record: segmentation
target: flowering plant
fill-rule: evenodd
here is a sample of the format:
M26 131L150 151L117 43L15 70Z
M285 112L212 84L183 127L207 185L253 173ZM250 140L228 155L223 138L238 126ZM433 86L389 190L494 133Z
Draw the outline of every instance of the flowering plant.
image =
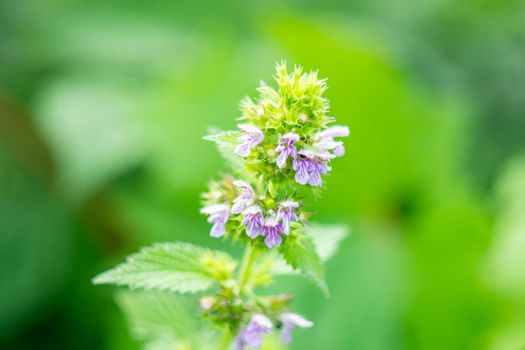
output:
M263 83L258 89L260 97L255 100L246 97L241 103L242 116L237 131L215 131L204 138L216 143L229 168L229 173L210 183L209 189L203 196L203 207L201 211L212 225L210 236L240 242L247 248L240 264L228 254L185 243L157 244L129 257L126 262L96 277L94 283L107 283L126 286L136 290L118 293L117 300L130 320L131 327L138 338L146 342L149 349L259 349L265 341L266 348L289 343L293 327L308 328L314 324L292 310L290 295L258 295L257 289L272 282L278 275L302 274L308 277L328 296L328 288L325 281L323 262L333 255L338 244L346 235L345 227L311 225L305 201L310 192L319 195L323 185L323 178L331 171L331 162L344 154L345 149L339 138L349 135L349 128L342 126L332 126L334 119L327 115L329 104L323 94L327 88L325 80L317 78L317 71L305 74L299 66L289 74L285 64L277 64L277 90ZM179 294L200 292L198 310L191 310L191 305ZM196 313L210 321L200 328L195 321ZM279 335L280 341L275 342L275 335Z

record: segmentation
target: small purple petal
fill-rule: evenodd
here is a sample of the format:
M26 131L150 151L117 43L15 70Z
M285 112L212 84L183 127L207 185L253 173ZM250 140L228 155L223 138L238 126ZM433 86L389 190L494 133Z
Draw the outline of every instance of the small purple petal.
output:
M342 143L342 141L340 144L335 146L333 150L334 150L334 154L338 157L342 157L345 153L345 149Z
M241 194L234 200L231 212L234 214L238 214L242 212L245 208L253 204L255 200L255 193L248 183L243 181L237 180L232 183L241 191Z
M224 235L225 231L225 224L228 222L230 213L230 206L223 204L216 204L205 207L201 209L201 213L209 216L207 220L208 222L213 224L210 234L213 237L220 237Z
M291 323L296 326L302 328L309 328L313 326L313 322L307 320L302 316L298 314L294 313L282 313L280 317L281 322L286 323Z
M286 164L287 158L290 157L295 159L297 155L297 151L294 145L299 139L299 135L292 133L287 133L281 137L280 142L278 146L275 151L280 153L276 160L276 162L279 168L283 168Z
M283 152L281 152L277 158L276 160L276 164L277 164L279 168L283 168L285 166L286 162L286 161L288 157L287 153Z
M304 185L308 182L308 163L307 165L308 160L302 159L297 158L296 160L295 158L293 165L293 169L296 170L295 179L299 184Z
M294 327L295 326L302 328L309 328L313 326L313 322L307 320L300 315L293 313L284 313L280 315L280 320L283 325L282 327L281 338L285 344L289 344L291 340L291 334Z
M249 144L247 143L242 143L235 148L234 152L238 155L242 157L247 157L251 152L251 148Z
M340 137L344 137L349 136L350 132L349 128L346 126L332 126L316 134L315 138L321 140L319 139L329 138Z
M210 233L211 236L217 238L222 237L225 233L225 225L219 222L218 222L213 225L211 230Z
M282 326L281 335L281 339L284 344L288 344L291 342L292 338L292 331L294 327L293 324L289 323L284 323Z
M258 206L252 206L248 208L243 212L243 218L242 222L246 227L246 231L247 235L251 238L255 238L262 233L262 229L264 225L264 219L261 208Z
M259 313L252 315L252 319L251 322L253 322L262 327L269 330L270 329L274 326L273 325L270 319L264 315L262 314L257 314Z
M271 216L266 218L262 233L265 238L265 243L268 248L279 246L282 242L281 234L284 234L283 226L275 216Z
M265 244L266 244L268 248L277 247L281 245L282 241L281 235L277 233L270 233L266 236L265 240Z
M258 134L262 135L262 133L260 129L250 124L239 124L237 125L244 133L249 134Z
M270 320L265 316L261 314L254 314L248 325L241 330L235 339L234 344L234 350L244 350L246 345L255 349L259 349L262 344L263 336L264 334L268 334L273 326Z
M234 350L245 350L245 344L243 340L240 336L237 336L234 340Z
M301 150L298 157L294 162L293 167L296 171L295 178L298 183L303 185L307 183L313 186L322 186L321 174L326 174L330 169L328 165L329 160L333 159L335 156L325 151L315 153L310 150Z
M263 141L264 135L261 130L256 127L252 125L246 124L241 124L237 126L245 133L236 140L241 143L236 147L234 152L240 156L245 157L251 153L251 149Z
M309 184L313 186L316 186L321 187L322 185L322 181L319 170L315 170L317 171L313 171L309 174L308 183Z
M287 200L280 203L280 206L277 215L277 220L281 221L283 226L283 231L287 236L290 231L290 222L299 220L294 209L298 207L298 203L290 200Z
M314 140L317 141L313 145L315 149L319 150L319 153L327 153L332 150L334 155L339 157L344 155L344 150L343 143L339 141L334 141L334 137L343 137L348 136L350 132L347 126L333 126L322 131L318 133L314 136Z

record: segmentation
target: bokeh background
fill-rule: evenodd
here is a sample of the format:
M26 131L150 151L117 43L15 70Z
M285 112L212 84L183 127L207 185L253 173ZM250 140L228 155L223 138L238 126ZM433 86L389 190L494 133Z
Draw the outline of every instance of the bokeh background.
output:
M275 62L285 58L291 66L296 63L327 76L333 116L353 131L346 141L348 155L336 161L323 198L312 205L319 223L346 223L353 231L326 268L332 297L326 300L312 284L298 277L274 287L296 293L296 309L317 323L314 329L296 333L291 349L525 349L525 3L518 0L371 0L277 1L0 0L0 349L138 349L112 297L113 287L92 287L90 279L141 246L156 241L184 240L217 247L221 243L208 237L209 226L199 212L199 195L223 167L214 145L201 139L209 126L232 129L239 114L238 103L247 93L253 97L260 78L271 84Z

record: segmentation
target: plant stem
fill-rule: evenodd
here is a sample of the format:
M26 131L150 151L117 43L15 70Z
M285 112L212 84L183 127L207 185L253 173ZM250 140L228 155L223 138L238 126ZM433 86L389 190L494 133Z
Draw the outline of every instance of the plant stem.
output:
M251 271L251 268L255 259L256 251L251 244L248 244L245 249L241 264L237 281L238 283L239 293L243 294L242 293L245 286L249 279ZM226 350L230 349L231 344L233 340L233 335L230 329L226 328L223 333L222 339L220 345L219 350Z
M250 243L246 247L241 265L239 272L238 281L239 292L242 293L245 286L249 279L252 265L254 261L255 255L255 250Z
M226 328L224 331L221 342L219 348L219 350L228 350L230 349L233 338L232 332L231 332L229 328Z

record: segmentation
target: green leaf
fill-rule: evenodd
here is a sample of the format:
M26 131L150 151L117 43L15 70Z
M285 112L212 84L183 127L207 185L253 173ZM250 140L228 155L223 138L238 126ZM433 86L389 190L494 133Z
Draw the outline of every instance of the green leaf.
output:
M209 130L210 134L202 138L213 142L216 144L219 151L222 157L226 160L228 164L233 170L237 170L243 168L242 158L234 153L235 148L239 145L237 138L241 136L241 133L237 131L223 131L213 128Z
M279 256L275 255L271 257L272 261L270 272L275 275L281 275L294 274L298 272L304 273L318 285L328 295L328 290L324 277L324 268L322 263L326 261L334 255L341 241L348 235L348 231L346 227L342 225L316 225L305 226L304 230L287 239L286 247L281 248L280 252L284 260Z
M312 237L297 230L296 233L288 238L286 244L280 247L279 251L289 265L295 269L300 271L313 281L323 292L327 297L329 294L328 287L325 280L325 272L323 264L319 255L318 254Z
M127 318L131 332L135 339L146 343L145 349L151 350L156 349L203 349L209 342L210 335L199 330L199 325L193 315L197 314L196 307L190 307L194 304L186 297L167 292L155 291L121 291L115 295L117 303Z
M139 252L128 257L127 261L110 270L99 275L92 281L96 284L109 284L124 285L133 288L139 288L165 290L169 290L177 292L195 292L208 289L217 281L223 281L230 278L236 264L231 257L225 253L211 250L186 243L177 242L160 244L145 248Z
M305 233L312 237L313 240L316 247L316 250L322 261L326 261L334 255L341 241L348 236L348 228L343 225L312 225L305 228Z
M317 253L322 261L325 262L333 256L342 240L348 236L348 228L343 225L327 225L313 224L304 228L304 233L311 237L315 245ZM280 257L275 254L272 258L273 262L272 265L271 272L278 275L283 274L290 274L297 273Z
M138 340L149 341L157 339L164 339L169 338L182 340L189 337L197 331L197 321L193 319L188 300L183 296L167 292L155 291L128 291L121 291L116 294L116 302L122 310L127 319L132 333Z

